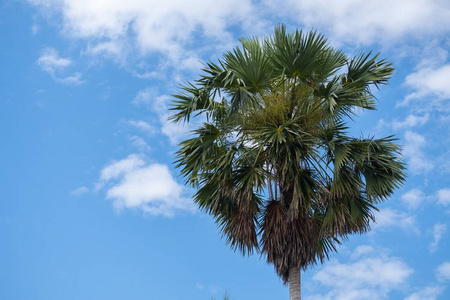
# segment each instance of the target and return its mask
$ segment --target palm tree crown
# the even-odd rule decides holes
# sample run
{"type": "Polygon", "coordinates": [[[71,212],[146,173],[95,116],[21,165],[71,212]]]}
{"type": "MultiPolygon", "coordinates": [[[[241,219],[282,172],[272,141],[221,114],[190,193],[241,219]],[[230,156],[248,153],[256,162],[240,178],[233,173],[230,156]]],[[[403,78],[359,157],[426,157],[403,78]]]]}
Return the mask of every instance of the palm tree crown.
{"type": "Polygon", "coordinates": [[[349,58],[343,52],[328,45],[325,37],[313,31],[306,33],[299,31],[287,33],[284,25],[276,27],[274,35],[264,39],[250,38],[240,39],[241,46],[225,54],[221,60],[205,64],[202,75],[195,82],[182,85],[172,104],[174,122],[188,121],[199,115],[205,121],[193,132],[193,136],[181,143],[176,162],[187,182],[197,189],[194,199],[200,208],[213,216],[230,246],[246,254],[257,252],[265,256],[286,283],[291,269],[297,270],[325,260],[340,241],[353,233],[363,233],[368,230],[377,204],[387,199],[404,180],[404,165],[400,159],[400,148],[393,137],[375,138],[356,138],[348,136],[346,125],[356,108],[375,110],[375,103],[370,88],[386,84],[393,70],[390,63],[370,53],[349,58]]]}

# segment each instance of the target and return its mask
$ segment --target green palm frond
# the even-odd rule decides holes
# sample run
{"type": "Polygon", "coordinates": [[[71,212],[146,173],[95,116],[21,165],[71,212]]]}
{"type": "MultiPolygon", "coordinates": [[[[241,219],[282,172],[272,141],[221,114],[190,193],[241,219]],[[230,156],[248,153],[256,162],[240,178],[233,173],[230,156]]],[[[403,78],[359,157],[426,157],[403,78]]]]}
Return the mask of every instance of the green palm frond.
{"type": "Polygon", "coordinates": [[[367,87],[368,84],[373,84],[377,86],[381,84],[386,84],[390,78],[394,70],[391,63],[385,60],[386,59],[377,60],[380,54],[377,54],[371,57],[371,53],[365,54],[360,54],[351,60],[348,65],[347,81],[352,82],[358,83],[361,87],[367,87]]]}
{"type": "Polygon", "coordinates": [[[271,71],[268,58],[265,52],[264,52],[258,39],[252,38],[245,39],[241,38],[242,48],[237,48],[232,52],[227,52],[224,56],[224,61],[227,69],[232,71],[239,79],[241,85],[247,88],[250,93],[258,93],[266,89],[270,85],[271,71]]]}

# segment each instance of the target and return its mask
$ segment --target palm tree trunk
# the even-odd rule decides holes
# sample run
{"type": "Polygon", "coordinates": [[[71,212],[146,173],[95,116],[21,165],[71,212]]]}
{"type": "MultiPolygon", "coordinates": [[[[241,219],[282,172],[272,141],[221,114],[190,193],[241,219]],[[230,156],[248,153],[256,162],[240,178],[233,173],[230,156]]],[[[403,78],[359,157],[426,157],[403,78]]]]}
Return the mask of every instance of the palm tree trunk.
{"type": "Polygon", "coordinates": [[[298,267],[294,267],[289,269],[289,288],[290,300],[301,300],[301,277],[300,268],[298,267]]]}

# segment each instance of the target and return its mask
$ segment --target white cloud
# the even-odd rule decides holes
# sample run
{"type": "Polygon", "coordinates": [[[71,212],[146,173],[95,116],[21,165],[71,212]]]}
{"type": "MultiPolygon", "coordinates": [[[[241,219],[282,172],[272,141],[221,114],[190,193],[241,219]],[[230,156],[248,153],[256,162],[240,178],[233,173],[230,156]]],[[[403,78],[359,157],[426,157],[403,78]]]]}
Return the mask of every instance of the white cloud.
{"type": "Polygon", "coordinates": [[[157,132],[157,130],[154,126],[149,124],[148,122],[141,120],[129,120],[125,122],[125,123],[142,131],[150,135],[151,135],[157,132]]]}
{"type": "Polygon", "coordinates": [[[256,17],[257,11],[253,6],[251,0],[235,0],[223,1],[199,0],[186,1],[170,0],[163,1],[151,0],[131,0],[127,1],[115,0],[29,0],[32,4],[42,7],[44,11],[51,9],[62,16],[64,34],[74,37],[94,41],[90,46],[91,52],[117,54],[123,55],[123,48],[132,47],[136,50],[132,52],[141,54],[158,53],[165,55],[163,61],[169,62],[179,69],[193,69],[198,70],[200,66],[196,52],[187,49],[193,47],[197,48],[206,47],[216,47],[221,44],[226,44],[232,42],[232,36],[227,28],[238,25],[242,27],[258,26],[260,22],[256,17]],[[202,35],[208,42],[201,45],[192,42],[194,36],[202,35]]]}
{"type": "Polygon", "coordinates": [[[137,77],[138,78],[143,79],[156,78],[161,76],[161,74],[155,71],[138,71],[134,70],[133,72],[132,70],[133,75],[137,77]]]}
{"type": "Polygon", "coordinates": [[[450,86],[447,79],[450,77],[450,64],[446,64],[438,67],[431,66],[420,69],[406,77],[405,83],[409,86],[414,88],[415,92],[407,96],[406,101],[407,102],[412,99],[418,98],[429,97],[433,97],[439,100],[450,99],[450,86]]]}
{"type": "Polygon", "coordinates": [[[193,212],[194,208],[193,204],[189,198],[184,196],[186,192],[184,187],[175,181],[166,164],[150,163],[146,161],[145,157],[136,155],[131,155],[126,158],[112,163],[105,167],[101,172],[100,179],[103,186],[107,185],[106,197],[113,200],[114,206],[118,211],[127,208],[136,208],[153,215],[161,215],[171,217],[178,211],[188,211],[193,212]]]}
{"type": "Polygon", "coordinates": [[[86,53],[93,55],[111,56],[113,58],[119,58],[126,53],[126,47],[118,41],[105,41],[107,42],[102,42],[94,44],[90,43],[88,44],[87,48],[86,53]]]}
{"type": "Polygon", "coordinates": [[[138,92],[134,99],[132,100],[132,104],[139,106],[140,105],[148,105],[152,103],[156,97],[156,92],[154,89],[150,88],[146,88],[138,92]]]}
{"type": "Polygon", "coordinates": [[[131,144],[142,152],[150,151],[151,149],[151,148],[143,138],[138,136],[132,136],[128,139],[131,141],[131,144]]]}
{"type": "Polygon", "coordinates": [[[37,34],[38,33],[40,29],[38,25],[34,24],[33,24],[31,28],[31,31],[33,35],[37,34]]]}
{"type": "Polygon", "coordinates": [[[121,176],[145,165],[145,161],[138,155],[130,155],[125,159],[118,161],[112,163],[102,169],[100,177],[101,181],[108,181],[114,179],[116,179],[121,176]]]}
{"type": "Polygon", "coordinates": [[[83,82],[81,78],[81,73],[77,72],[73,74],[73,75],[65,77],[59,78],[55,78],[56,81],[62,84],[69,85],[78,85],[82,83],[83,82]]]}
{"type": "Polygon", "coordinates": [[[409,208],[414,209],[418,208],[423,201],[425,200],[425,196],[423,192],[421,190],[417,189],[412,189],[402,195],[401,198],[402,202],[404,202],[409,208]]]}
{"type": "Polygon", "coordinates": [[[161,132],[168,137],[171,144],[174,145],[178,144],[188,133],[195,125],[195,121],[188,124],[178,123],[176,124],[168,120],[171,115],[169,108],[169,103],[172,99],[172,97],[165,95],[158,95],[154,89],[150,88],[146,88],[138,92],[136,96],[132,101],[132,103],[138,106],[143,105],[149,108],[157,114],[161,125],[161,132]]]}
{"type": "Polygon", "coordinates": [[[407,36],[411,37],[430,36],[449,32],[450,24],[450,3],[445,0],[399,0],[395,1],[385,0],[364,1],[354,0],[331,1],[325,0],[305,0],[301,1],[291,0],[281,2],[277,1],[265,0],[271,11],[284,17],[288,17],[311,28],[316,28],[327,30],[335,39],[345,42],[369,44],[380,42],[396,42],[401,38],[407,36]]]}
{"type": "Polygon", "coordinates": [[[404,299],[405,300],[436,300],[439,295],[443,292],[444,288],[440,286],[429,286],[425,288],[424,288],[419,291],[412,294],[404,299]]]}
{"type": "Polygon", "coordinates": [[[65,58],[60,57],[57,50],[53,48],[45,48],[42,52],[40,56],[37,61],[37,65],[41,67],[41,69],[50,74],[56,82],[63,84],[70,85],[77,85],[82,83],[81,75],[78,71],[72,75],[66,76],[59,75],[68,67],[73,64],[71,59],[65,58]]]}
{"type": "Polygon", "coordinates": [[[430,245],[430,251],[433,252],[437,250],[438,249],[438,245],[443,236],[446,232],[447,230],[447,226],[444,224],[438,224],[440,223],[433,225],[432,235],[433,233],[433,241],[430,245]]]}
{"type": "Polygon", "coordinates": [[[70,192],[72,193],[69,193],[73,196],[80,196],[85,194],[89,192],[89,188],[88,188],[84,186],[80,187],[70,192]]]}
{"type": "Polygon", "coordinates": [[[433,166],[431,162],[426,158],[425,154],[422,149],[426,144],[425,138],[421,135],[411,131],[405,131],[405,143],[403,151],[404,156],[408,158],[408,169],[414,174],[419,174],[431,170],[433,166]]]}
{"type": "MultiPolygon", "coordinates": [[[[420,288],[418,291],[413,293],[403,300],[420,300],[424,299],[429,300],[436,300],[441,295],[445,288],[445,286],[441,284],[439,285],[434,284],[424,288],[420,288]]],[[[438,280],[442,282],[450,279],[450,262],[445,262],[440,265],[436,270],[436,276],[438,280]]]]}
{"type": "Polygon", "coordinates": [[[441,280],[450,280],[450,262],[444,262],[446,263],[442,263],[437,269],[437,277],[441,280]]]}
{"type": "MultiPolygon", "coordinates": [[[[290,18],[304,27],[324,29],[335,38],[344,41],[368,44],[384,41],[396,41],[405,36],[413,37],[430,36],[448,33],[450,26],[450,6],[446,0],[399,0],[394,2],[387,0],[375,0],[368,3],[356,0],[329,1],[325,0],[283,1],[274,1],[264,0],[262,4],[251,0],[234,0],[224,1],[198,0],[186,1],[168,0],[163,2],[154,0],[131,0],[127,1],[115,0],[27,0],[32,4],[43,8],[43,14],[51,10],[62,15],[64,33],[79,38],[91,39],[100,45],[111,42],[117,42],[130,46],[134,45],[142,53],[155,52],[164,53],[171,61],[181,64],[180,68],[199,68],[195,53],[186,49],[193,47],[192,36],[199,35],[215,42],[208,44],[228,44],[232,40],[229,27],[238,26],[245,30],[251,29],[253,33],[261,33],[268,19],[290,18]]],[[[117,48],[99,46],[107,51],[116,52],[117,48]]]]}
{"type": "Polygon", "coordinates": [[[400,228],[407,231],[412,231],[417,234],[419,233],[416,222],[415,217],[405,212],[401,212],[391,209],[387,208],[385,209],[381,209],[375,216],[376,223],[372,226],[374,231],[377,230],[381,230],[393,228],[400,228]]]}
{"type": "Polygon", "coordinates": [[[427,113],[422,116],[419,116],[411,114],[406,117],[403,121],[393,121],[392,124],[393,129],[396,130],[408,128],[411,128],[417,126],[423,125],[427,123],[429,119],[429,113],[427,113]]]}
{"type": "Polygon", "coordinates": [[[386,299],[391,291],[402,287],[407,281],[408,277],[412,274],[413,270],[403,262],[396,258],[384,256],[364,258],[357,261],[345,264],[337,261],[332,261],[328,263],[319,271],[313,277],[313,281],[320,283],[320,293],[327,289],[329,290],[323,294],[316,294],[305,298],[309,300],[322,299],[347,300],[386,299]]]}
{"type": "Polygon", "coordinates": [[[67,58],[63,58],[59,57],[58,51],[56,49],[52,48],[45,48],[37,61],[37,64],[45,71],[53,75],[56,71],[64,69],[73,63],[71,60],[67,58]]]}
{"type": "Polygon", "coordinates": [[[374,247],[369,245],[363,245],[356,247],[351,253],[351,257],[352,259],[356,259],[360,258],[360,257],[374,252],[374,247]]]}
{"type": "Polygon", "coordinates": [[[438,201],[441,205],[448,206],[450,205],[450,188],[445,188],[440,190],[439,190],[437,194],[438,200],[438,201]]]}
{"type": "Polygon", "coordinates": [[[411,91],[398,106],[404,106],[409,104],[413,101],[426,101],[426,107],[422,107],[429,109],[433,108],[442,109],[446,108],[442,101],[450,99],[450,86],[448,83],[448,78],[450,78],[450,63],[447,62],[448,55],[448,51],[440,48],[428,50],[423,53],[427,57],[421,61],[416,68],[416,70],[405,78],[405,85],[413,90],[411,91]]]}

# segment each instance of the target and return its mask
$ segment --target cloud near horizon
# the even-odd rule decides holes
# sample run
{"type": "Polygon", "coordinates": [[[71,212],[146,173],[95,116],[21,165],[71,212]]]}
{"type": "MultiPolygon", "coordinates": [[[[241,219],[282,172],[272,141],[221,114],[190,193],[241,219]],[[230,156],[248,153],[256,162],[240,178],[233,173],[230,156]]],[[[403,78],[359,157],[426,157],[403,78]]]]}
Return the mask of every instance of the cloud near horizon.
{"type": "Polygon", "coordinates": [[[398,258],[381,255],[378,256],[372,253],[353,261],[346,263],[342,263],[334,259],[328,263],[319,271],[313,275],[313,283],[319,283],[322,291],[317,294],[313,294],[305,299],[310,300],[360,300],[387,299],[390,292],[397,289],[401,289],[407,282],[413,271],[410,267],[398,258]]]}

